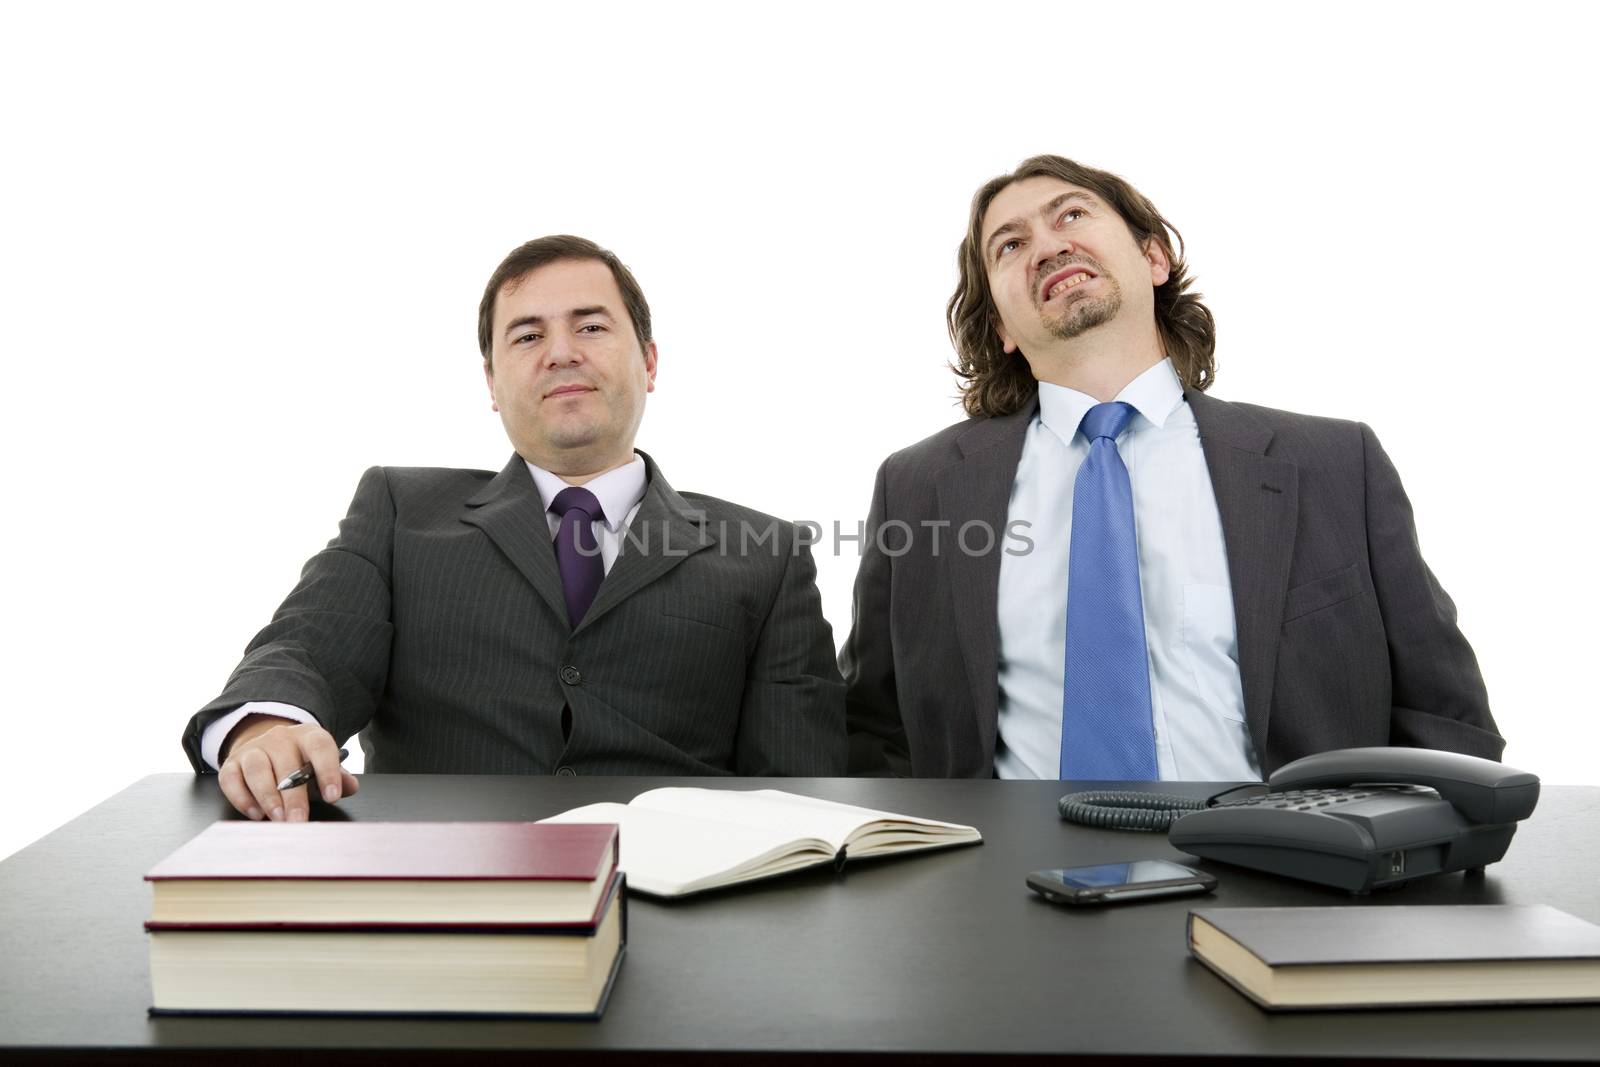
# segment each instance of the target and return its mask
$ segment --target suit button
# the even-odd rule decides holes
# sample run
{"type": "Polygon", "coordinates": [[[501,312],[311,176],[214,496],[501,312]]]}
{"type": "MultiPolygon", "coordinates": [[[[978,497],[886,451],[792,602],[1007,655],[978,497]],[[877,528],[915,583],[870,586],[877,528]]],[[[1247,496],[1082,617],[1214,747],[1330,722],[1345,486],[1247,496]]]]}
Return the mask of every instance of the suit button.
{"type": "Polygon", "coordinates": [[[559,673],[561,680],[566,684],[570,686],[576,686],[580,684],[582,680],[581,672],[574,666],[563,666],[559,673]]]}
{"type": "Polygon", "coordinates": [[[575,770],[569,766],[559,766],[555,773],[559,776],[569,777],[576,776],[575,770]]]}

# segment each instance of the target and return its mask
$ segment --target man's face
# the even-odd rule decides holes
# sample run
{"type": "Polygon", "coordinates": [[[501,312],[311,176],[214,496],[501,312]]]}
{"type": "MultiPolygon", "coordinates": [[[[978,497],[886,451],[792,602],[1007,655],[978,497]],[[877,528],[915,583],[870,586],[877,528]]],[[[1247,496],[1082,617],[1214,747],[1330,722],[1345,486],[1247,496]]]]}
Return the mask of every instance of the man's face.
{"type": "Polygon", "coordinates": [[[991,202],[981,223],[982,252],[990,288],[999,316],[998,332],[1006,352],[1043,352],[1054,343],[1069,340],[1124,315],[1154,321],[1153,289],[1167,280],[1170,264],[1157,241],[1142,251],[1119,215],[1095,193],[1052,177],[1031,177],[1006,186],[991,202]]]}
{"type": "Polygon", "coordinates": [[[564,260],[545,265],[503,286],[497,295],[492,326],[492,364],[484,368],[492,400],[519,455],[557,474],[593,474],[627,461],[643,414],[646,394],[654,390],[656,351],[653,342],[642,351],[611,270],[598,260],[564,260]]]}

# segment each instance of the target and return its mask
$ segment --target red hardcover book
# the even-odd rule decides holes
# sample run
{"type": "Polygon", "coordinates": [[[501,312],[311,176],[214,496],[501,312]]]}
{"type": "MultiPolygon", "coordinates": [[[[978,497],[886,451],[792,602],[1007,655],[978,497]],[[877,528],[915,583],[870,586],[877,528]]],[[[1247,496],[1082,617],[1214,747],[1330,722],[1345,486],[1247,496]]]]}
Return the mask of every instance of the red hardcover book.
{"type": "Polygon", "coordinates": [[[583,926],[597,924],[604,896],[618,861],[618,833],[616,825],[485,822],[335,822],[269,823],[227,821],[215,823],[147,872],[155,900],[147,929],[273,927],[583,926]]]}

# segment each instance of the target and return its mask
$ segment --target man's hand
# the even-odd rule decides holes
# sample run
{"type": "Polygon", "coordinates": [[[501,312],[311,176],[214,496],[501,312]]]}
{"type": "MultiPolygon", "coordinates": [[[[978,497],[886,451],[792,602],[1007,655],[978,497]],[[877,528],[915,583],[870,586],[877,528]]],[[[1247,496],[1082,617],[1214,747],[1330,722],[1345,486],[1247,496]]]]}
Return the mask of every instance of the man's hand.
{"type": "Polygon", "coordinates": [[[296,786],[279,794],[277,783],[309,762],[315,774],[312,783],[326,801],[331,803],[358,791],[358,780],[341,766],[338,747],[330,732],[317,725],[299,723],[269,715],[247,715],[230,731],[221,748],[224,759],[219,772],[220,789],[237,810],[255,821],[267,816],[274,821],[306,821],[309,813],[308,786],[296,786]]]}

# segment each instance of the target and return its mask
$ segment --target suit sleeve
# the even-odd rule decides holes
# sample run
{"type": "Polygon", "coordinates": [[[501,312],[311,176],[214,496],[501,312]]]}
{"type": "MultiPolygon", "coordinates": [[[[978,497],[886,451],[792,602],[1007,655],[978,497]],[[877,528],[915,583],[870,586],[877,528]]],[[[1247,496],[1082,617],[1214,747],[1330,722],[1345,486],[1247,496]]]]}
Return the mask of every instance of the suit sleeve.
{"type": "Polygon", "coordinates": [[[1422,558],[1411,507],[1396,470],[1369,427],[1361,425],[1365,470],[1367,531],[1371,570],[1389,647],[1392,685],[1391,744],[1454,751],[1498,760],[1505,745],[1491,716],[1486,691],[1475,655],[1457,625],[1456,608],[1422,558]]]}
{"type": "Polygon", "coordinates": [[[396,511],[384,470],[374,467],[364,474],[336,538],[305,565],[299,582],[265,628],[253,638],[221,694],[190,719],[181,742],[197,773],[215,773],[201,758],[201,738],[208,724],[248,701],[272,701],[294,705],[307,711],[341,743],[359,731],[372,717],[386,682],[393,629],[390,616],[393,531],[396,511]]]}
{"type": "Polygon", "coordinates": [[[854,587],[851,631],[840,654],[840,666],[845,680],[850,773],[856,775],[911,776],[910,753],[898,704],[891,636],[890,603],[892,559],[881,550],[878,533],[887,515],[887,460],[878,469],[864,537],[862,558],[854,587]]]}
{"type": "Polygon", "coordinates": [[[844,774],[846,754],[843,690],[836,665],[831,630],[823,615],[814,562],[807,543],[794,543],[786,554],[779,589],[760,631],[747,669],[735,755],[736,773],[746,776],[774,775],[824,777],[844,774]]]}

